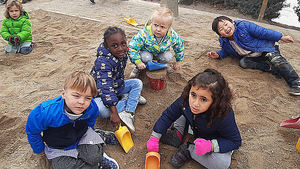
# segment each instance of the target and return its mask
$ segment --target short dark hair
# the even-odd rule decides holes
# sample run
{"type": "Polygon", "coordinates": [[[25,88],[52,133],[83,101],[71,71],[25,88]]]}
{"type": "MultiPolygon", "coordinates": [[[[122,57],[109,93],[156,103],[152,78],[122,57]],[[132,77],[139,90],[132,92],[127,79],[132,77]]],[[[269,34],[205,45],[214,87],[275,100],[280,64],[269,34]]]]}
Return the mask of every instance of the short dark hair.
{"type": "Polygon", "coordinates": [[[211,126],[215,120],[219,118],[223,118],[225,116],[230,112],[232,108],[231,109],[232,94],[227,82],[221,74],[217,70],[211,69],[206,69],[205,71],[201,72],[196,75],[190,80],[188,82],[182,93],[183,102],[183,106],[189,105],[189,95],[191,87],[194,86],[205,89],[208,89],[212,94],[213,102],[207,111],[208,117],[207,115],[208,121],[207,126],[211,126]]]}
{"type": "Polygon", "coordinates": [[[220,35],[218,31],[218,26],[219,22],[227,20],[231,22],[232,24],[233,22],[234,21],[230,18],[226,16],[221,16],[217,17],[213,20],[212,25],[212,30],[218,34],[219,35],[220,35]]]}
{"type": "Polygon", "coordinates": [[[105,32],[104,35],[104,39],[103,37],[104,41],[104,47],[107,48],[107,39],[112,35],[116,33],[121,33],[125,38],[126,36],[125,31],[120,28],[116,27],[108,27],[105,32]]]}

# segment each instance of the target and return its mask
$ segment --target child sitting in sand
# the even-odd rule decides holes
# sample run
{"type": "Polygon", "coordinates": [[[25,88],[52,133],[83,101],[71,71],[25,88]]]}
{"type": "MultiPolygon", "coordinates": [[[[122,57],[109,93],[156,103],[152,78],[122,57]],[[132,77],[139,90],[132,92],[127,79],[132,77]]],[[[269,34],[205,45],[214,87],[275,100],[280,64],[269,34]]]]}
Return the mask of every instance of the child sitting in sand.
{"type": "Polygon", "coordinates": [[[33,49],[32,37],[31,28],[31,24],[29,20],[29,16],[27,12],[23,9],[22,4],[17,0],[9,0],[6,4],[6,9],[4,15],[5,17],[3,21],[2,20],[1,35],[4,40],[8,41],[8,45],[5,49],[6,53],[19,53],[26,54],[30,53],[33,49]]]}
{"type": "Polygon", "coordinates": [[[94,65],[91,71],[91,74],[94,78],[97,84],[98,94],[95,100],[99,109],[100,113],[100,117],[105,118],[109,117],[115,126],[119,126],[122,120],[133,133],[135,129],[133,122],[134,122],[134,117],[137,104],[146,104],[146,99],[141,96],[141,93],[143,85],[141,80],[137,79],[124,80],[124,72],[128,58],[128,49],[125,32],[121,29],[116,27],[109,27],[104,34],[104,42],[100,44],[97,50],[97,57],[94,65]]]}
{"type": "Polygon", "coordinates": [[[137,66],[131,71],[130,78],[137,77],[140,71],[146,68],[145,64],[149,61],[154,59],[160,63],[168,63],[172,61],[173,55],[170,50],[171,46],[174,50],[176,61],[173,66],[174,70],[180,69],[181,65],[180,64],[184,57],[184,45],[183,41],[175,31],[171,27],[173,20],[173,14],[171,10],[167,8],[161,7],[155,10],[150,21],[147,22],[143,30],[140,30],[138,34],[133,37],[129,44],[129,53],[131,61],[137,66]]]}
{"type": "Polygon", "coordinates": [[[150,138],[147,143],[148,152],[159,152],[159,141],[179,148],[177,152],[171,157],[171,163],[174,167],[179,168],[185,164],[188,160],[193,159],[205,167],[210,168],[222,169],[230,166],[233,150],[238,149],[241,145],[241,137],[235,121],[234,113],[231,107],[232,94],[226,81],[220,73],[212,69],[206,69],[205,71],[198,74],[192,78],[184,89],[181,96],[165,110],[155,124],[150,138]],[[190,138],[184,141],[185,131],[185,128],[185,127],[191,126],[190,138]],[[174,122],[175,129],[167,130],[174,122]]]}
{"type": "Polygon", "coordinates": [[[240,66],[243,68],[256,69],[267,72],[270,72],[284,78],[284,79],[291,88],[289,92],[291,94],[300,96],[300,79],[297,73],[286,59],[280,54],[278,43],[276,42],[280,40],[287,43],[294,42],[293,38],[290,36],[286,36],[279,32],[261,27],[251,22],[243,20],[238,20],[234,21],[226,16],[220,16],[215,18],[212,24],[212,30],[216,32],[219,36],[219,41],[221,46],[221,50],[214,52],[209,52],[207,57],[221,59],[229,56],[233,56],[240,59],[240,66]]]}
{"type": "Polygon", "coordinates": [[[61,96],[47,101],[40,104],[29,114],[26,126],[26,131],[28,139],[34,153],[41,154],[45,154],[46,156],[51,162],[53,169],[72,168],[99,168],[100,166],[104,168],[117,169],[119,168],[118,163],[113,159],[109,157],[104,152],[104,143],[105,135],[101,136],[94,131],[94,125],[99,112],[96,103],[92,98],[97,94],[97,90],[95,82],[92,76],[83,72],[74,72],[67,77],[64,84],[64,89],[61,96]]]}

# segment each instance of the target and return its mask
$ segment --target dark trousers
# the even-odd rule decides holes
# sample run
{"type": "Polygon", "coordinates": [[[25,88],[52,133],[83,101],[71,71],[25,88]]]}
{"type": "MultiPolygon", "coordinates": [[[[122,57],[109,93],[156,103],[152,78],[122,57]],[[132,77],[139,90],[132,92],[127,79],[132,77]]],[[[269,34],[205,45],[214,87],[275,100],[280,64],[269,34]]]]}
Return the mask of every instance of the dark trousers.
{"type": "Polygon", "coordinates": [[[74,158],[69,156],[63,156],[57,157],[51,160],[52,165],[53,169],[99,169],[99,164],[102,160],[103,156],[103,144],[94,144],[96,145],[90,144],[83,144],[78,146],[78,158],[74,158]]]}
{"type": "Polygon", "coordinates": [[[279,47],[275,45],[275,51],[273,52],[276,58],[271,61],[270,58],[266,57],[266,53],[264,53],[259,57],[243,57],[240,61],[240,65],[242,68],[255,69],[256,69],[267,72],[271,72],[274,74],[278,75],[283,78],[290,87],[296,86],[299,79],[299,78],[298,74],[296,72],[289,62],[280,54],[279,47]],[[271,66],[271,71],[270,69],[271,66]]]}

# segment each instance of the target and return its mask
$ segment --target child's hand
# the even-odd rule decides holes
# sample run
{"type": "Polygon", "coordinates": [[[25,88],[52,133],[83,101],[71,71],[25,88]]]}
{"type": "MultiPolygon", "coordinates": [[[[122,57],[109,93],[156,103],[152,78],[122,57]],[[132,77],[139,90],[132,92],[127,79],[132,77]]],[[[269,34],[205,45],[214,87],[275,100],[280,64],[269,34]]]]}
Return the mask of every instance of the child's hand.
{"type": "Polygon", "coordinates": [[[139,63],[135,66],[137,66],[139,70],[141,70],[146,68],[146,65],[142,62],[140,63],[139,63]]]}
{"type": "Polygon", "coordinates": [[[159,150],[159,139],[155,137],[151,136],[150,137],[150,138],[147,143],[147,146],[148,152],[158,152],[159,150]]]}
{"type": "Polygon", "coordinates": [[[208,57],[216,59],[217,58],[219,58],[219,54],[215,52],[209,52],[208,55],[208,57]]]}
{"type": "Polygon", "coordinates": [[[290,36],[282,36],[280,40],[282,40],[284,42],[289,43],[289,42],[293,43],[294,41],[292,37],[290,36]]]}
{"type": "Polygon", "coordinates": [[[14,42],[15,44],[19,44],[20,41],[20,37],[19,36],[15,36],[14,38],[14,42]]]}
{"type": "Polygon", "coordinates": [[[181,67],[181,62],[175,62],[173,65],[173,69],[175,70],[179,70],[181,67]]]}
{"type": "Polygon", "coordinates": [[[203,139],[198,138],[198,140],[197,138],[194,142],[195,146],[195,153],[198,155],[203,155],[209,152],[211,152],[212,148],[212,144],[211,141],[203,139]]]}

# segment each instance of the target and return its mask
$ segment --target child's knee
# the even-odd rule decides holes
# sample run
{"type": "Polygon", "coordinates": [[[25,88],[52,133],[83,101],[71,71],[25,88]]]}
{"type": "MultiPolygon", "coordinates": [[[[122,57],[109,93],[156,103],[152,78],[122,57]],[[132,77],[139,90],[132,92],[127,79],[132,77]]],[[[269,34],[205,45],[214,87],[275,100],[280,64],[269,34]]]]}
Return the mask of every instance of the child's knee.
{"type": "Polygon", "coordinates": [[[78,150],[79,154],[78,153],[78,158],[82,159],[83,161],[93,166],[96,165],[102,161],[103,157],[103,144],[83,144],[78,146],[78,150]]]}
{"type": "Polygon", "coordinates": [[[242,68],[246,69],[247,68],[247,64],[245,59],[243,57],[241,60],[240,58],[239,66],[242,68]]]}
{"type": "Polygon", "coordinates": [[[142,51],[141,50],[140,55],[142,62],[147,63],[149,61],[153,60],[153,56],[150,52],[146,51],[142,51]]]}

